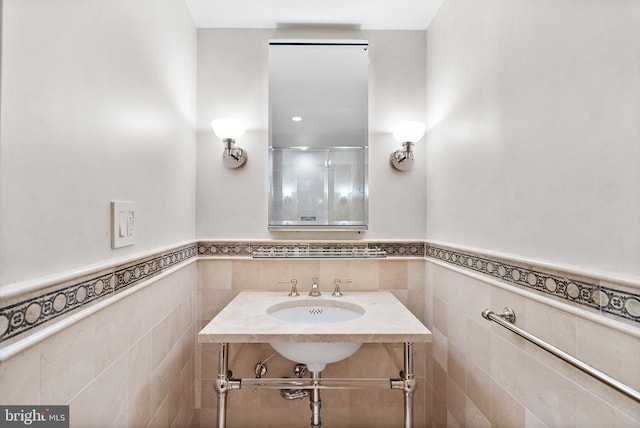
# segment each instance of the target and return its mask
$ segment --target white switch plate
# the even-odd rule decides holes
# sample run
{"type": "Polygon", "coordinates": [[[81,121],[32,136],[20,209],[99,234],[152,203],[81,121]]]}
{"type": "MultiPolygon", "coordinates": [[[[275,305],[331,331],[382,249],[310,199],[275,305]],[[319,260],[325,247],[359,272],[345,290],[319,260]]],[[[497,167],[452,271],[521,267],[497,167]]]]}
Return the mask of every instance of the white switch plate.
{"type": "Polygon", "coordinates": [[[136,240],[136,224],[135,203],[111,201],[111,244],[113,249],[135,244],[136,240]]]}

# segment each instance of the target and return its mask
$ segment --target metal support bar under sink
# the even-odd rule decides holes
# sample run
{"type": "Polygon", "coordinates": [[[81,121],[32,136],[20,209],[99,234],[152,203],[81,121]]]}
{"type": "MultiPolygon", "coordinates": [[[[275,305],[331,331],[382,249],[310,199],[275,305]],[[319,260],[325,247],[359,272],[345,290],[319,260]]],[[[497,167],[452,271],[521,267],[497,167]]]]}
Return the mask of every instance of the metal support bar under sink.
{"type": "Polygon", "coordinates": [[[413,369],[412,343],[405,342],[403,368],[398,379],[372,378],[321,378],[319,373],[314,373],[314,377],[305,379],[279,378],[261,378],[233,379],[228,367],[229,355],[229,343],[220,343],[220,354],[218,375],[215,384],[215,388],[218,394],[218,405],[217,428],[226,428],[227,416],[227,396],[230,391],[246,388],[255,389],[289,389],[293,388],[313,391],[312,410],[311,427],[320,427],[320,390],[341,389],[360,389],[373,388],[402,390],[404,395],[404,428],[413,428],[413,397],[416,385],[413,369]]]}

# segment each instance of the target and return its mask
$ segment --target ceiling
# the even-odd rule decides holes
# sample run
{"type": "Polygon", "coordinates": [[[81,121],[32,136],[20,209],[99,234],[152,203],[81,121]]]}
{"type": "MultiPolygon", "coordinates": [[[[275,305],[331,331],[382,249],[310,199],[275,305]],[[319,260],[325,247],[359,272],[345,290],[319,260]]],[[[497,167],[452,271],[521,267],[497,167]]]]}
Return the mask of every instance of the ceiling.
{"type": "Polygon", "coordinates": [[[271,28],[305,26],[312,26],[388,30],[422,30],[426,29],[444,0],[185,0],[197,28],[271,28]]]}

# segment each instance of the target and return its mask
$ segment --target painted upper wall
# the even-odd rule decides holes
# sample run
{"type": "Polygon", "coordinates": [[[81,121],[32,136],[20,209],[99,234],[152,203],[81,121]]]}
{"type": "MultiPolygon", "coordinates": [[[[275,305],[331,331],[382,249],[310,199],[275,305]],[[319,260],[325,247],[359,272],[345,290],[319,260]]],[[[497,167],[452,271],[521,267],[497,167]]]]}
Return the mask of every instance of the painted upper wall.
{"type": "Polygon", "coordinates": [[[628,276],[640,276],[640,67],[640,3],[633,0],[592,1],[560,0],[554,2],[447,0],[427,32],[428,142],[427,165],[427,235],[429,239],[628,276]]]}
{"type": "Polygon", "coordinates": [[[32,0],[4,0],[2,18],[0,174],[0,284],[22,281],[193,239],[195,232],[195,98],[197,33],[183,0],[92,1],[32,0]],[[137,245],[116,250],[110,248],[110,204],[111,199],[136,202],[137,245]]]}
{"type": "Polygon", "coordinates": [[[399,146],[390,134],[397,123],[410,120],[425,121],[426,103],[425,82],[425,31],[322,31],[238,29],[198,30],[198,122],[197,237],[203,239],[323,239],[425,239],[426,188],[425,155],[424,140],[415,146],[416,163],[413,170],[403,174],[394,172],[389,165],[388,156],[399,146]],[[368,39],[370,44],[369,101],[369,230],[360,234],[353,232],[334,233],[268,232],[268,41],[273,38],[342,39],[368,39]],[[222,164],[223,143],[216,138],[210,126],[213,118],[234,116],[247,124],[247,133],[237,143],[249,152],[246,167],[237,170],[225,169],[222,164]]]}

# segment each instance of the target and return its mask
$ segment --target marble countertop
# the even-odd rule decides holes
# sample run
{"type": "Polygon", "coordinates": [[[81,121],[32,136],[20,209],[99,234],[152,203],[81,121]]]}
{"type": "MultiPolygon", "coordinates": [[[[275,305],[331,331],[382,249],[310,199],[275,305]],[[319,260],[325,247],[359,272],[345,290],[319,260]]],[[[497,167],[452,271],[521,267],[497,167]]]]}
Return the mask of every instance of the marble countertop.
{"type": "Polygon", "coordinates": [[[390,292],[350,292],[341,297],[334,297],[327,293],[319,297],[310,297],[305,294],[297,297],[289,297],[283,291],[244,291],[237,296],[199,332],[198,339],[202,343],[258,343],[281,342],[348,342],[373,343],[432,342],[432,333],[390,292]],[[337,306],[344,304],[352,304],[362,307],[366,312],[360,317],[353,320],[329,323],[311,324],[283,321],[277,319],[268,314],[268,309],[272,306],[285,302],[295,302],[299,304],[337,306]]]}

